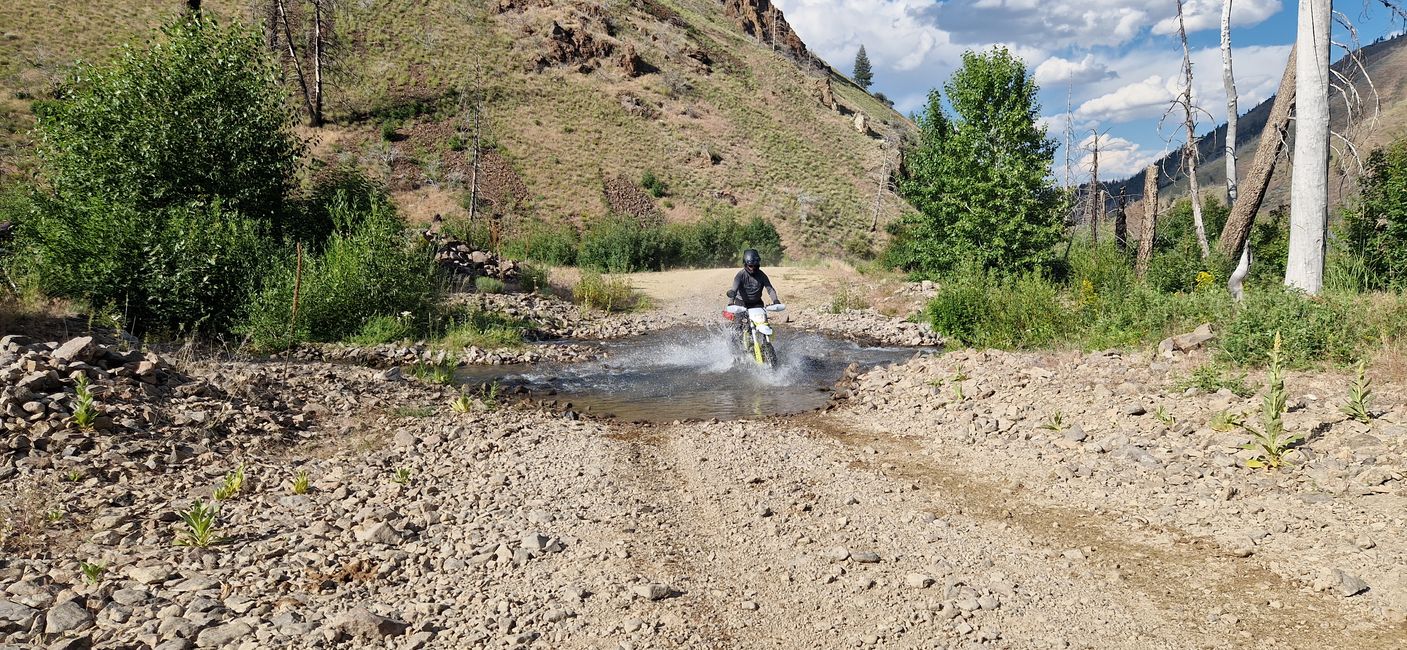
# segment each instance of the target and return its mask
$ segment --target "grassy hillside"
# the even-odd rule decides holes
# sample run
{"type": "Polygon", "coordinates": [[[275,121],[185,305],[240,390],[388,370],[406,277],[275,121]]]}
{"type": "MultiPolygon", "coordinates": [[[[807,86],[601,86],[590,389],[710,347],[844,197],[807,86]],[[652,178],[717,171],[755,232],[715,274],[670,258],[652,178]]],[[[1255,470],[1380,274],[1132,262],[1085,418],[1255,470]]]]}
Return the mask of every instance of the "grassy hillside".
{"type": "MultiPolygon", "coordinates": [[[[637,182],[649,171],[669,188],[654,200],[667,219],[688,221],[716,212],[763,216],[776,223],[793,255],[837,253],[846,241],[868,238],[885,157],[894,155],[883,139],[908,137],[913,125],[838,74],[788,50],[790,31],[775,47],[748,35],[718,0],[615,0],[605,1],[499,0],[470,3],[448,0],[394,0],[374,3],[345,3],[335,22],[341,45],[327,98],[331,125],[306,132],[320,162],[354,162],[385,179],[411,218],[463,211],[470,173],[471,106],[483,98],[482,136],[496,154],[480,175],[487,200],[514,223],[590,219],[608,212],[603,184],[619,176],[637,182]],[[855,129],[855,113],[864,114],[870,134],[855,129]],[[822,104],[828,83],[837,105],[822,104]]],[[[17,0],[0,5],[0,84],[5,174],[22,173],[33,165],[26,142],[30,99],[48,94],[75,59],[101,59],[122,43],[147,38],[182,5],[126,1],[61,6],[35,0],[17,0]]],[[[222,19],[261,24],[263,14],[244,2],[207,1],[206,10],[222,19]]],[[[879,201],[880,224],[899,215],[904,202],[886,190],[879,201]]],[[[745,7],[767,6],[765,0],[741,0],[745,7]]]]}
{"type": "MultiPolygon", "coordinates": [[[[1335,93],[1330,102],[1333,129],[1351,140],[1364,161],[1372,150],[1407,135],[1407,38],[1397,37],[1362,48],[1358,55],[1362,63],[1362,70],[1346,59],[1335,64],[1335,68],[1352,80],[1362,100],[1350,118],[1342,95],[1335,93]]],[[[1226,125],[1222,124],[1199,141],[1198,180],[1205,192],[1225,199],[1225,149],[1226,125]]],[[[1268,120],[1274,96],[1241,116],[1238,126],[1238,174],[1244,177],[1259,145],[1261,132],[1268,120]]],[[[1357,166],[1350,158],[1342,140],[1335,138],[1336,153],[1331,168],[1330,199],[1336,204],[1356,193],[1357,166]],[[1345,164],[1346,173],[1339,172],[1341,162],[1345,164]]],[[[1163,203],[1186,197],[1189,185],[1179,150],[1158,161],[1160,198],[1163,203]]],[[[1262,206],[1263,212],[1288,204],[1291,165],[1287,163],[1293,148],[1293,121],[1287,143],[1262,206]]],[[[1140,172],[1127,180],[1110,183],[1108,192],[1117,197],[1122,189],[1131,197],[1140,197],[1143,191],[1144,173],[1140,172]]]]}

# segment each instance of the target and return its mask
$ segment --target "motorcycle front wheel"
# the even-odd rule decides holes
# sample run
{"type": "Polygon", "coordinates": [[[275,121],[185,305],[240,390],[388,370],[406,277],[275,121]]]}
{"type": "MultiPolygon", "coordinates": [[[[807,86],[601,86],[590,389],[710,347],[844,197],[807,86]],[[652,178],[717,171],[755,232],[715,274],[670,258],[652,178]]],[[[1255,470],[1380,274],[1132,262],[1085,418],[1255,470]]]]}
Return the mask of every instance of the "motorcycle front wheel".
{"type": "Polygon", "coordinates": [[[764,365],[774,369],[778,366],[778,360],[773,345],[769,342],[763,342],[761,345],[761,354],[764,365]]]}

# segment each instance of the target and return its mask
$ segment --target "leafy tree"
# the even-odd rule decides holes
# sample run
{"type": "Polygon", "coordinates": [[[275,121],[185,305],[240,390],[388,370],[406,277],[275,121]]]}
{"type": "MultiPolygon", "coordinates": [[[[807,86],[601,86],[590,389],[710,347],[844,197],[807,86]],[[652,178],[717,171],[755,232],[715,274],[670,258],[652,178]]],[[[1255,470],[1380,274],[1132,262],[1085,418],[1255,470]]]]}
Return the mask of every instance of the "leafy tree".
{"type": "Polygon", "coordinates": [[[187,14],[163,29],[164,37],[143,48],[127,47],[110,64],[77,66],[55,96],[36,110],[40,177],[21,216],[21,239],[30,274],[47,293],[120,308],[135,328],[224,330],[259,276],[255,264],[273,236],[292,232],[301,219],[288,203],[302,146],[293,133],[286,95],[256,33],[240,27],[223,27],[196,14],[187,14]]]}
{"type": "Polygon", "coordinates": [[[1360,196],[1355,206],[1346,212],[1339,246],[1352,255],[1359,256],[1376,288],[1387,286],[1397,289],[1407,288],[1407,141],[1397,141],[1385,149],[1376,150],[1368,157],[1368,172],[1360,180],[1360,196]]]}
{"type": "Polygon", "coordinates": [[[944,86],[956,116],[949,118],[938,91],[931,92],[927,106],[917,120],[920,131],[919,144],[905,152],[898,185],[900,193],[917,209],[892,231],[895,237],[885,257],[888,263],[928,277],[969,265],[1014,274],[1042,267],[1053,259],[1053,248],[1063,229],[1063,198],[1049,176],[1055,145],[1039,122],[1038,87],[1029,79],[1024,63],[1000,47],[985,53],[966,52],[962,66],[944,86]]]}
{"type": "Polygon", "coordinates": [[[863,45],[861,45],[858,51],[854,62],[852,78],[860,87],[868,90],[873,82],[873,75],[870,61],[863,45]]]}

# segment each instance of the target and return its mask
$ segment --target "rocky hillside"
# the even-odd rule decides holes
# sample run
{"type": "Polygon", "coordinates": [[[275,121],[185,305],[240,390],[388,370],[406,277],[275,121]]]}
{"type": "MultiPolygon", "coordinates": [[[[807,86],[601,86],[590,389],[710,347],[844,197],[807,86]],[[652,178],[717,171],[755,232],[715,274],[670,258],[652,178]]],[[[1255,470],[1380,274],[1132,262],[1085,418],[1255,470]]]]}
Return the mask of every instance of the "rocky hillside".
{"type": "MultiPolygon", "coordinates": [[[[1330,105],[1333,128],[1353,141],[1365,161],[1369,152],[1407,134],[1407,55],[1407,39],[1396,37],[1362,48],[1356,55],[1362,67],[1347,57],[1335,63],[1335,69],[1353,81],[1361,99],[1351,119],[1342,96],[1336,92],[1330,105]]],[[[1198,179],[1202,188],[1213,188],[1224,202],[1226,125],[1222,124],[1209,134],[1203,135],[1199,147],[1198,179]]],[[[1238,174],[1244,176],[1248,172],[1274,100],[1273,96],[1241,116],[1238,126],[1238,174]]],[[[1164,202],[1185,197],[1188,191],[1187,175],[1182,169],[1182,151],[1176,151],[1158,161],[1160,194],[1164,202]]],[[[1290,169],[1282,156],[1262,207],[1266,211],[1288,204],[1290,169]]],[[[1356,191],[1356,166],[1349,175],[1335,174],[1330,183],[1331,201],[1338,202],[1356,191]]],[[[1145,174],[1141,172],[1126,180],[1110,183],[1108,190],[1112,197],[1125,190],[1130,197],[1142,196],[1145,174]]],[[[1284,155],[1292,151],[1293,126],[1284,155]]]]}
{"type": "MultiPolygon", "coordinates": [[[[328,96],[330,126],[308,130],[315,156],[327,162],[354,162],[385,179],[411,217],[462,213],[470,182],[475,107],[482,107],[482,138],[489,148],[479,171],[485,208],[505,213],[515,222],[591,219],[610,210],[613,183],[638,184],[647,171],[663,182],[649,206],[671,221],[688,221],[714,212],[765,216],[778,225],[792,254],[828,253],[868,232],[876,219],[875,196],[895,147],[884,144],[911,133],[912,124],[844,78],[811,53],[769,0],[497,0],[472,4],[447,0],[394,0],[375,3],[340,3],[335,21],[338,43],[328,96]]],[[[26,140],[32,100],[46,96],[75,59],[102,59],[123,43],[144,38],[183,6],[125,0],[71,7],[21,0],[0,7],[5,47],[0,48],[0,137],[6,176],[21,173],[33,166],[26,140]]],[[[263,24],[265,12],[248,3],[213,0],[204,9],[224,21],[263,24]]],[[[884,190],[877,210],[880,225],[902,212],[903,201],[884,190]]]]}

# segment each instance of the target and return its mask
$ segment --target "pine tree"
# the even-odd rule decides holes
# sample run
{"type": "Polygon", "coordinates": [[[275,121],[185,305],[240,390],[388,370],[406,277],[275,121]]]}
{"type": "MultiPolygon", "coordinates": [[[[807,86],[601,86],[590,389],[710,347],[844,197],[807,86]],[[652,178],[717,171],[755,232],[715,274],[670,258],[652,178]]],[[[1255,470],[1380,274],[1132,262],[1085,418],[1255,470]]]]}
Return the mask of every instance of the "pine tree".
{"type": "Polygon", "coordinates": [[[873,76],[870,62],[865,49],[862,44],[857,53],[854,64],[854,68],[852,78],[859,86],[867,90],[869,89],[873,82],[873,76]]]}

